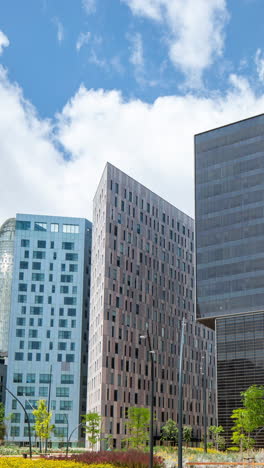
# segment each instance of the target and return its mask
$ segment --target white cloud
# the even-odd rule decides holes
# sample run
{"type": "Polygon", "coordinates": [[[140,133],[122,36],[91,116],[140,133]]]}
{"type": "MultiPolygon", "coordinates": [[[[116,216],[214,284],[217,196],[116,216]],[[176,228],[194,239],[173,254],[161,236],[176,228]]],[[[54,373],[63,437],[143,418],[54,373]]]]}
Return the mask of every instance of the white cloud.
{"type": "Polygon", "coordinates": [[[96,0],[82,0],[82,5],[84,10],[88,15],[94,13],[96,10],[96,0]]]}
{"type": "Polygon", "coordinates": [[[10,43],[9,40],[5,34],[0,30],[0,56],[3,52],[4,47],[8,47],[10,43]]]}
{"type": "Polygon", "coordinates": [[[261,49],[257,49],[256,55],[255,56],[255,60],[257,71],[258,76],[260,81],[264,81],[264,55],[261,49]]]}
{"type": "Polygon", "coordinates": [[[263,112],[264,104],[264,95],[256,96],[245,79],[236,75],[231,75],[229,88],[224,96],[215,94],[206,98],[192,95],[159,97],[152,105],[137,99],[126,101],[118,91],[87,90],[83,85],[52,122],[40,119],[31,104],[23,99],[22,92],[18,85],[10,83],[5,71],[0,68],[0,169],[1,177],[0,194],[1,200],[0,223],[17,212],[26,212],[75,216],[92,217],[92,200],[106,162],[109,161],[187,213],[193,215],[193,134],[263,112]],[[72,158],[66,161],[60,148],[64,148],[72,158]]]}
{"type": "Polygon", "coordinates": [[[192,87],[200,87],[202,84],[202,75],[204,70],[213,64],[216,57],[222,55],[224,44],[224,28],[228,20],[228,15],[226,7],[226,0],[121,0],[126,3],[135,15],[146,17],[167,26],[168,30],[166,40],[168,44],[169,52],[169,56],[173,64],[185,74],[186,80],[186,84],[192,87]]]}
{"type": "Polygon", "coordinates": [[[90,32],[86,32],[86,33],[81,32],[78,37],[76,44],[76,48],[78,52],[84,45],[88,43],[91,37],[91,33],[90,32]]]}
{"type": "Polygon", "coordinates": [[[56,17],[54,17],[52,21],[56,27],[57,31],[57,39],[60,44],[64,39],[65,34],[64,33],[64,29],[63,25],[60,20],[56,17]]]}
{"type": "Polygon", "coordinates": [[[144,63],[143,50],[142,38],[140,33],[133,34],[135,35],[129,34],[127,36],[128,39],[131,43],[131,51],[130,62],[137,67],[142,67],[144,63]]]}

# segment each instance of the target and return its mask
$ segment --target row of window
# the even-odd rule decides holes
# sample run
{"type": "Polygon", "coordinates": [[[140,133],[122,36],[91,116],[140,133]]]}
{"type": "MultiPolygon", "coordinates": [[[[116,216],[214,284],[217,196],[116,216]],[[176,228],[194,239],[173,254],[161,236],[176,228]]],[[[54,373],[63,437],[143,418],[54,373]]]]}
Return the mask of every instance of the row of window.
{"type": "MultiPolygon", "coordinates": [[[[62,232],[65,233],[73,234],[77,234],[81,231],[79,225],[73,224],[63,224],[62,227],[62,232]]],[[[19,230],[27,230],[25,231],[31,230],[31,222],[29,221],[16,221],[16,229],[19,230]]],[[[36,231],[47,232],[48,228],[48,223],[44,222],[34,222],[34,231],[36,231]]],[[[57,223],[50,223],[50,232],[59,232],[60,225],[57,223]]]]}
{"type": "MultiPolygon", "coordinates": [[[[24,352],[15,352],[14,359],[16,361],[25,361],[23,360],[32,361],[33,359],[33,354],[31,353],[24,354],[24,352]]],[[[73,354],[66,354],[63,360],[63,355],[59,353],[57,356],[57,362],[61,362],[72,363],[75,361],[75,355],[73,354]]],[[[35,357],[37,362],[41,361],[41,353],[36,353],[35,357]]],[[[45,353],[45,361],[49,363],[49,353],[45,353]]]]}
{"type": "MultiPolygon", "coordinates": [[[[32,265],[32,270],[40,270],[46,265],[39,262],[34,262],[33,260],[32,265]]],[[[78,272],[78,264],[69,264],[68,266],[69,272],[78,272]]],[[[28,269],[29,267],[29,262],[24,260],[25,261],[20,261],[19,268],[22,269],[28,269]]],[[[61,264],[61,271],[66,271],[66,266],[63,262],[63,264],[61,264]]],[[[54,265],[53,263],[49,263],[49,270],[52,271],[53,271],[54,265]]]]}
{"type": "MultiPolygon", "coordinates": [[[[27,292],[28,290],[28,283],[19,283],[18,287],[18,291],[21,292],[27,292]]],[[[70,293],[69,286],[63,285],[61,285],[60,288],[60,293],[63,294],[68,294],[70,293]]],[[[31,292],[36,292],[36,284],[32,283],[30,288],[31,292]]],[[[44,293],[44,284],[40,284],[38,289],[40,293],[44,293]]],[[[72,286],[72,294],[77,294],[77,286],[72,286]]],[[[53,285],[52,286],[51,292],[54,293],[56,292],[56,287],[57,286],[53,285]]],[[[36,300],[35,303],[37,302],[36,300]]]]}
{"type": "MultiPolygon", "coordinates": [[[[64,296],[63,301],[64,305],[76,305],[77,303],[77,298],[75,297],[70,297],[64,296]]],[[[27,301],[27,295],[24,294],[24,295],[19,294],[18,297],[17,302],[20,303],[26,303],[27,301]]],[[[35,304],[44,304],[44,296],[35,295],[35,304]]],[[[52,304],[52,297],[50,296],[48,296],[48,304],[52,304]]],[[[34,310],[33,312],[34,307],[31,307],[32,311],[30,311],[30,313],[35,314],[34,310]]]]}
{"type": "MultiPolygon", "coordinates": [[[[72,242],[62,242],[62,249],[65,250],[74,250],[74,243],[72,242]]],[[[37,248],[41,249],[45,249],[47,245],[47,244],[46,240],[38,240],[37,243],[37,248]]],[[[30,240],[28,239],[21,239],[21,247],[26,247],[27,249],[30,245],[30,240]]],[[[54,241],[50,241],[50,248],[53,249],[54,249],[55,245],[54,241]]],[[[72,254],[73,256],[76,255],[78,256],[78,254],[72,254]]]]}

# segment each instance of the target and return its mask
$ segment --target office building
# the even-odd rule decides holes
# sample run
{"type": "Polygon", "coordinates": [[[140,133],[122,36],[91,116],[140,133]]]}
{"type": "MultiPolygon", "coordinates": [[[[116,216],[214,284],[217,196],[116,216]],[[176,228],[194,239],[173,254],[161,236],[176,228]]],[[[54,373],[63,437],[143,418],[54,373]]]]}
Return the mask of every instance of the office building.
{"type": "MultiPolygon", "coordinates": [[[[40,399],[45,399],[53,414],[52,421],[56,427],[51,440],[56,443],[64,440],[76,428],[70,441],[75,443],[81,439],[80,415],[86,413],[87,373],[87,357],[89,310],[90,266],[92,224],[85,219],[35,215],[17,214],[16,220],[10,325],[8,359],[7,388],[26,406],[33,426],[34,420],[32,410],[40,399]]],[[[17,442],[28,442],[28,429],[23,412],[15,399],[7,392],[6,397],[6,414],[13,414],[8,437],[17,442]]]]}
{"type": "MultiPolygon", "coordinates": [[[[241,393],[253,384],[263,384],[264,378],[264,200],[264,114],[196,135],[195,139],[196,195],[197,292],[197,318],[203,323],[216,330],[217,350],[218,423],[224,427],[226,438],[230,438],[233,422],[230,418],[233,409],[241,406],[241,393]]],[[[264,443],[263,438],[258,440],[259,445],[264,443]]]]}
{"type": "Polygon", "coordinates": [[[15,226],[15,218],[9,219],[0,227],[0,357],[7,357],[8,343],[9,320],[11,304],[11,294],[12,278],[13,268],[14,248],[15,226]]]}
{"type": "Polygon", "coordinates": [[[102,438],[113,437],[113,447],[120,447],[126,436],[127,409],[132,406],[150,407],[150,364],[147,343],[140,337],[148,328],[156,358],[155,369],[155,404],[156,418],[154,436],[159,439],[161,426],[170,418],[177,421],[178,375],[181,323],[184,317],[187,322],[185,336],[184,359],[184,424],[192,426],[194,438],[200,440],[203,421],[203,411],[201,385],[202,377],[200,368],[204,354],[207,360],[207,376],[208,424],[215,424],[214,349],[214,333],[203,325],[195,323],[194,298],[194,223],[192,219],[127,175],[108,163],[104,171],[94,199],[94,210],[90,320],[88,383],[88,410],[98,412],[102,417],[102,438]]]}
{"type": "MultiPolygon", "coordinates": [[[[11,303],[11,297],[12,279],[13,267],[14,247],[15,225],[15,218],[6,220],[0,228],[0,383],[6,384],[7,359],[8,343],[9,323],[11,303]]],[[[5,392],[2,385],[0,386],[0,402],[5,403],[5,392]]]]}

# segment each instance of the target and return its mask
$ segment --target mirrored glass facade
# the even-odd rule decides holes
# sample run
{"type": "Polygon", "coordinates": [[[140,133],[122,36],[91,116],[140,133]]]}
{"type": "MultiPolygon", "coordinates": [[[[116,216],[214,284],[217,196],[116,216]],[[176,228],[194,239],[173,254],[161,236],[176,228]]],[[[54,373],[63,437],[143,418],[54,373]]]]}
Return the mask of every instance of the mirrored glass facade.
{"type": "MultiPolygon", "coordinates": [[[[261,115],[200,134],[195,137],[196,221],[196,243],[197,319],[212,328],[216,327],[217,345],[217,377],[218,423],[224,427],[226,439],[230,438],[233,423],[230,418],[233,409],[241,406],[241,392],[246,390],[251,385],[264,383],[264,207],[264,115],[261,115]]],[[[258,445],[264,446],[264,435],[259,434],[258,445]]]]}
{"type": "MultiPolygon", "coordinates": [[[[259,385],[263,385],[264,379],[264,364],[263,353],[264,331],[264,313],[251,314],[251,313],[216,320],[217,350],[217,378],[218,400],[218,424],[225,428],[225,436],[228,440],[232,434],[231,428],[234,424],[230,417],[232,410],[241,406],[241,397],[240,392],[245,390],[250,386],[254,384],[259,385]]],[[[257,445],[264,446],[264,433],[260,430],[259,435],[256,439],[257,445]]]]}
{"type": "Polygon", "coordinates": [[[264,310],[264,290],[263,286],[264,270],[264,115],[259,116],[201,134],[195,137],[196,165],[196,233],[197,255],[197,319],[204,319],[219,316],[224,316],[237,313],[264,310]]]}
{"type": "Polygon", "coordinates": [[[0,227],[0,356],[7,356],[8,344],[8,338],[9,322],[11,303],[11,298],[12,276],[13,270],[14,248],[15,224],[15,219],[9,219],[0,227]]]}

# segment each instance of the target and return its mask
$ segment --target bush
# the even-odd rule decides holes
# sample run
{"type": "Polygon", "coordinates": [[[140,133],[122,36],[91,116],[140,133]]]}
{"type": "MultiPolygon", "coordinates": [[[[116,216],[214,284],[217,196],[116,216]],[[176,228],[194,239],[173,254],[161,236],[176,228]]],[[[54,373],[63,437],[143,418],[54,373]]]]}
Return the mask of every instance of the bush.
{"type": "Polygon", "coordinates": [[[229,452],[239,452],[239,447],[234,446],[232,447],[228,447],[227,450],[229,452]]]}
{"type": "MultiPolygon", "coordinates": [[[[110,464],[118,467],[137,468],[148,468],[149,464],[149,454],[134,450],[130,450],[125,452],[116,451],[112,452],[105,451],[95,452],[87,452],[82,454],[78,454],[70,455],[67,460],[68,460],[90,465],[93,464],[97,465],[100,464],[110,464]]],[[[164,462],[161,457],[154,456],[153,464],[154,468],[163,468],[164,462]]],[[[61,456],[56,459],[59,460],[66,460],[65,456],[61,456]]]]}

